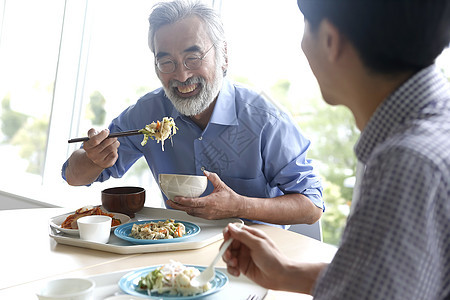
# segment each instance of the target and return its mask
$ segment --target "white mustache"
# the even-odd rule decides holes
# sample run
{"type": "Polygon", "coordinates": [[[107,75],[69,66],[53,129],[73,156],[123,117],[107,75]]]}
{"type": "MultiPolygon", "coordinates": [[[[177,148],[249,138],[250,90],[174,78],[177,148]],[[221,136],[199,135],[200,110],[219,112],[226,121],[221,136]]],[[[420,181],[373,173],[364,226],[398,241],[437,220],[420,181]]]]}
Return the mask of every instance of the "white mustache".
{"type": "Polygon", "coordinates": [[[170,80],[169,82],[169,86],[173,88],[175,88],[181,86],[185,86],[194,84],[199,83],[203,85],[205,85],[206,80],[201,77],[190,77],[192,78],[188,78],[185,82],[181,82],[175,79],[170,80]]]}

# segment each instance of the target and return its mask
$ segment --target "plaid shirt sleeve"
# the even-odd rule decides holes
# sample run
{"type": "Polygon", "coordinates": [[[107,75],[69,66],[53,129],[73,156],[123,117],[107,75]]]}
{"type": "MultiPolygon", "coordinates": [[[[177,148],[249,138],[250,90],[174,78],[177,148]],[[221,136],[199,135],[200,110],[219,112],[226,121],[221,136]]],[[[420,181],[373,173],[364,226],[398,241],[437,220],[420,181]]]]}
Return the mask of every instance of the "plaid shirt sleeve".
{"type": "Polygon", "coordinates": [[[315,288],[314,299],[448,299],[450,292],[450,172],[449,159],[440,157],[439,153],[448,153],[441,141],[430,139],[429,149],[435,149],[425,156],[419,151],[414,151],[414,145],[406,147],[391,145],[375,152],[370,160],[362,183],[361,198],[357,203],[354,212],[348,221],[339,250],[329,267],[322,273],[315,288]]]}

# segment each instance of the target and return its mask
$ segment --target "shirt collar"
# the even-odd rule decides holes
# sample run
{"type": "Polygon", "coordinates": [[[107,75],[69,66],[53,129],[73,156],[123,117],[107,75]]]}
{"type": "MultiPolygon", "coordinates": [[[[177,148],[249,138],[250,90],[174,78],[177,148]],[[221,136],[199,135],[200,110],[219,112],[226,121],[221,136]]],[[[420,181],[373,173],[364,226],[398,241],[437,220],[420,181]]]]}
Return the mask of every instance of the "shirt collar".
{"type": "Polygon", "coordinates": [[[224,78],[221,91],[220,92],[213,111],[210,122],[211,123],[222,125],[239,125],[236,112],[235,91],[234,86],[225,78],[224,78]]]}
{"type": "MultiPolygon", "coordinates": [[[[235,94],[235,90],[233,85],[225,78],[223,80],[222,87],[220,91],[209,123],[212,123],[222,125],[239,125],[236,111],[235,94]]],[[[174,119],[181,118],[187,118],[186,116],[182,115],[173,107],[171,115],[174,119]]],[[[168,98],[167,101],[171,101],[168,98]]]]}
{"type": "Polygon", "coordinates": [[[420,71],[414,75],[403,84],[382,102],[373,114],[355,146],[355,153],[359,160],[366,163],[375,147],[386,140],[392,133],[398,130],[400,126],[406,123],[410,118],[415,117],[431,102],[436,99],[435,95],[444,85],[448,84],[446,80],[433,64],[432,65],[420,71]]]}

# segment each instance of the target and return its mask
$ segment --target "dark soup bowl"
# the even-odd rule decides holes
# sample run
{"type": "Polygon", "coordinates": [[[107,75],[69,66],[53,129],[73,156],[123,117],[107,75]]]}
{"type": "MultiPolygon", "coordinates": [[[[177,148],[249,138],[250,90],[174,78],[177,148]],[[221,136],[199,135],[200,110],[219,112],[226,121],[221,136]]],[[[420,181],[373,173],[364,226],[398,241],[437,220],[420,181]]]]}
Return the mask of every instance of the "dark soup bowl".
{"type": "Polygon", "coordinates": [[[125,187],[115,187],[106,189],[101,192],[101,201],[104,208],[110,212],[114,212],[126,214],[131,218],[135,217],[135,213],[139,211],[144,207],[145,199],[145,189],[141,187],[123,186],[125,187]]]}

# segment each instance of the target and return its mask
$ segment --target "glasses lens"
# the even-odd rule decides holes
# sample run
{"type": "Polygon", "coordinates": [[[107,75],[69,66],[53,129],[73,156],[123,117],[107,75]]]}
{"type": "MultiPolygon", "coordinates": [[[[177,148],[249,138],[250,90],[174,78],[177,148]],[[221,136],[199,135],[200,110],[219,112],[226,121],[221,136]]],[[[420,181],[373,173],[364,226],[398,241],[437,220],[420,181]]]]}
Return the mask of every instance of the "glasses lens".
{"type": "Polygon", "coordinates": [[[197,56],[193,55],[186,57],[184,63],[187,69],[194,70],[200,68],[202,61],[201,63],[201,58],[197,56]]]}
{"type": "Polygon", "coordinates": [[[175,69],[175,64],[173,61],[169,60],[162,60],[157,62],[157,68],[163,73],[170,73],[174,71],[175,69]]]}

